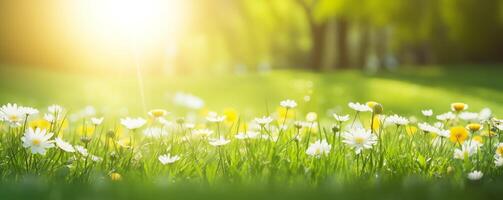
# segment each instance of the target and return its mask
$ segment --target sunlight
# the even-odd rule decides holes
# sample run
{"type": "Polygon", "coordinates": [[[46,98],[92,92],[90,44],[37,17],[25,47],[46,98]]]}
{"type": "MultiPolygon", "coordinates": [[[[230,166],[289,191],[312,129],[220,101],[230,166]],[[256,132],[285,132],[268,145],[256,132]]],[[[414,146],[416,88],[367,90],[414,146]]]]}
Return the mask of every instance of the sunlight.
{"type": "Polygon", "coordinates": [[[159,43],[167,38],[176,38],[185,23],[185,1],[166,0],[76,0],[71,2],[68,17],[70,15],[69,24],[74,27],[74,31],[87,41],[91,40],[94,44],[98,43],[101,46],[109,45],[126,47],[145,48],[159,43]]]}

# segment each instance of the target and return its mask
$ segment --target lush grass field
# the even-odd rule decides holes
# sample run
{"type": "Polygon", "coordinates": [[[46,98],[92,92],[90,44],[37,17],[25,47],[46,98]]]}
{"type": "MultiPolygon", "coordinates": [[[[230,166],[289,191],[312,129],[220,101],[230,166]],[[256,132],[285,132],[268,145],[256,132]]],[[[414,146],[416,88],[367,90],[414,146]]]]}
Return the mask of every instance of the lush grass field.
{"type": "MultiPolygon", "coordinates": [[[[503,68],[496,66],[457,66],[440,68],[428,67],[405,69],[392,73],[381,73],[369,75],[356,71],[335,72],[326,74],[315,74],[306,72],[278,71],[265,74],[227,75],[158,76],[144,75],[146,109],[159,107],[172,111],[177,109],[173,104],[172,97],[176,91],[188,92],[205,99],[207,109],[221,111],[226,108],[232,108],[249,113],[251,117],[269,112],[277,107],[277,102],[286,99],[294,99],[298,101],[303,110],[310,111],[325,112],[328,108],[343,111],[350,111],[346,105],[350,101],[365,102],[371,100],[381,102],[388,111],[413,115],[419,115],[419,109],[443,110],[453,102],[464,102],[470,105],[473,111],[489,107],[496,113],[503,113],[503,81],[501,77],[503,68]],[[301,103],[305,95],[312,97],[310,103],[301,103]]],[[[27,68],[0,68],[0,103],[15,102],[36,107],[42,107],[56,103],[74,110],[88,105],[113,109],[126,107],[135,114],[142,112],[141,99],[136,74],[127,72],[105,74],[58,72],[27,68]]]]}
{"type": "MultiPolygon", "coordinates": [[[[14,103],[39,108],[41,113],[47,113],[47,105],[58,104],[64,106],[69,114],[78,112],[87,105],[93,105],[97,110],[96,116],[106,117],[103,124],[91,127],[87,117],[65,124],[64,119],[57,121],[47,129],[74,145],[86,146],[90,154],[102,157],[101,161],[91,162],[90,157],[80,152],[73,153],[63,152],[56,147],[48,150],[45,156],[35,154],[22,146],[19,139],[26,132],[20,127],[11,127],[5,121],[2,125],[0,175],[0,199],[21,198],[66,199],[78,196],[83,199],[142,198],[148,193],[152,199],[170,197],[177,199],[205,198],[240,199],[329,199],[335,197],[346,199],[354,198],[397,199],[408,197],[418,199],[443,199],[496,198],[503,194],[497,189],[502,183],[503,168],[494,167],[495,146],[502,137],[498,135],[490,137],[484,135],[490,122],[480,122],[486,129],[475,131],[462,141],[452,142],[452,138],[419,131],[417,122],[432,122],[436,120],[422,116],[421,110],[432,109],[435,115],[449,111],[452,102],[462,102],[469,105],[469,111],[478,112],[488,106],[497,118],[503,113],[503,82],[500,78],[503,71],[500,67],[466,67],[458,66],[445,68],[429,67],[401,70],[393,73],[363,74],[356,71],[337,72],[322,74],[291,71],[276,71],[265,74],[223,75],[159,76],[144,74],[145,105],[141,97],[136,74],[127,73],[105,74],[58,72],[21,68],[0,68],[0,100],[1,104],[14,103]],[[381,120],[371,134],[379,135],[374,146],[364,149],[360,155],[342,136],[354,119],[361,119],[364,127],[370,130],[371,113],[357,114],[346,105],[350,102],[376,101],[383,105],[385,115],[398,114],[405,117],[414,116],[408,125],[384,127],[381,120]],[[189,110],[173,103],[173,96],[179,91],[189,92],[203,98],[206,106],[196,111],[195,128],[210,128],[215,135],[223,136],[232,141],[218,145],[208,144],[207,138],[185,138],[193,131],[177,123],[189,110]],[[168,127],[169,135],[159,139],[142,136],[143,127],[138,130],[126,130],[118,120],[127,116],[141,116],[148,119],[146,111],[160,107],[173,113],[164,117],[176,126],[168,127]],[[250,128],[245,128],[255,117],[271,115],[275,121],[256,130],[267,139],[237,140],[236,134],[250,128]],[[483,137],[483,146],[477,148],[475,155],[464,159],[453,158],[453,150],[461,147],[460,143],[471,142],[475,135],[483,137]],[[223,114],[232,110],[233,121],[212,123],[205,120],[209,110],[223,114]],[[280,100],[295,99],[299,105],[283,116],[277,113],[280,100]],[[310,154],[305,151],[316,141],[327,140],[332,150],[325,154],[317,150],[310,154]],[[159,164],[158,156],[167,153],[181,155],[181,159],[166,165],[159,164]],[[331,116],[333,112],[349,115],[351,120],[340,123],[340,129],[332,130],[333,125],[339,123],[331,116]],[[478,181],[469,181],[465,175],[474,170],[482,170],[485,177],[478,181]],[[297,121],[308,121],[305,116],[309,112],[317,112],[319,117],[297,129],[297,121]],[[284,123],[290,127],[283,132],[276,128],[284,123]],[[129,139],[128,143],[134,142],[133,148],[123,144],[121,139],[129,139]],[[269,141],[275,133],[279,140],[269,141]],[[143,157],[136,158],[137,150],[143,157]],[[310,127],[315,122],[320,125],[310,127]]],[[[445,128],[464,126],[471,121],[456,118],[451,121],[443,121],[445,128]]],[[[155,120],[147,123],[146,127],[168,126],[155,120]]]]}

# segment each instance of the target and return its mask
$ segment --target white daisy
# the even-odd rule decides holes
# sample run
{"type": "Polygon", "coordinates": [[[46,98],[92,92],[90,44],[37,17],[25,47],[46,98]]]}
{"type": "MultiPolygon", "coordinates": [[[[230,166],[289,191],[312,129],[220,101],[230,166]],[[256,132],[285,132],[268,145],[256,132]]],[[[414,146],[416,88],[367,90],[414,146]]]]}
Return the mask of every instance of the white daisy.
{"type": "Polygon", "coordinates": [[[54,123],[56,121],[56,117],[52,114],[46,113],[45,115],[44,113],[43,119],[49,122],[54,123]]]}
{"type": "Polygon", "coordinates": [[[451,120],[455,119],[456,116],[451,112],[446,112],[448,113],[444,113],[436,116],[437,119],[441,121],[451,120]]]}
{"type": "Polygon", "coordinates": [[[310,155],[308,156],[318,157],[318,158],[322,156],[322,155],[326,155],[330,153],[331,147],[325,139],[321,141],[319,141],[319,140],[311,144],[306,151],[306,154],[310,155]]]}
{"type": "Polygon", "coordinates": [[[296,107],[297,107],[297,103],[293,100],[289,99],[285,100],[284,100],[280,102],[280,106],[287,109],[292,109],[296,107]]]}
{"type": "Polygon", "coordinates": [[[189,93],[177,92],[174,97],[173,100],[175,104],[181,106],[196,110],[204,107],[204,101],[200,98],[189,93]]]}
{"type": "Polygon", "coordinates": [[[454,152],[454,158],[457,159],[463,160],[470,157],[476,153],[478,149],[478,145],[473,143],[472,143],[467,142],[462,145],[461,149],[455,149],[454,152]]]}
{"type": "Polygon", "coordinates": [[[167,164],[171,164],[179,160],[181,158],[177,155],[172,156],[169,154],[165,155],[160,155],[158,158],[161,163],[161,164],[165,165],[167,164]]]}
{"type": "Polygon", "coordinates": [[[363,128],[354,128],[350,130],[345,132],[343,136],[344,140],[342,141],[352,148],[354,148],[355,152],[358,154],[363,150],[372,148],[373,145],[377,143],[377,139],[376,135],[372,134],[370,130],[367,130],[363,128]]]}
{"type": "Polygon", "coordinates": [[[483,173],[480,171],[474,170],[476,171],[473,171],[469,173],[468,172],[467,178],[470,180],[475,181],[479,180],[483,177],[483,173]]]}
{"type": "Polygon", "coordinates": [[[205,118],[210,122],[216,123],[221,122],[225,120],[226,116],[220,116],[215,112],[209,112],[207,117],[205,118]]]}
{"type": "Polygon", "coordinates": [[[44,129],[40,129],[38,128],[34,130],[30,127],[27,132],[25,132],[23,137],[21,139],[23,143],[23,147],[31,149],[31,153],[36,154],[45,155],[47,149],[50,148],[54,147],[53,141],[49,140],[53,135],[53,133],[47,133],[46,135],[46,130],[44,129]]]}
{"type": "Polygon", "coordinates": [[[137,129],[143,126],[146,122],[146,120],[140,117],[136,118],[132,118],[128,117],[120,120],[122,125],[126,127],[128,129],[132,130],[137,129]]]}
{"type": "Polygon", "coordinates": [[[150,117],[155,118],[163,117],[167,115],[169,113],[166,110],[162,109],[154,109],[150,111],[149,110],[148,114],[150,117]]]}
{"type": "Polygon", "coordinates": [[[423,115],[427,117],[431,117],[433,115],[433,111],[430,109],[426,110],[423,110],[421,111],[423,115]]]}
{"type": "Polygon", "coordinates": [[[156,127],[148,127],[150,128],[146,128],[143,132],[144,135],[149,138],[160,138],[161,136],[165,136],[166,134],[163,130],[163,129],[156,127]]]}
{"type": "Polygon", "coordinates": [[[334,117],[336,121],[343,122],[348,121],[350,119],[349,115],[341,115],[333,114],[333,118],[334,117]]]}
{"type": "Polygon", "coordinates": [[[64,109],[63,107],[59,105],[54,104],[48,107],[48,112],[52,114],[58,114],[62,113],[64,109]]]}
{"type": "Polygon", "coordinates": [[[253,139],[257,138],[260,134],[258,132],[252,131],[248,131],[245,133],[241,132],[235,135],[236,139],[242,140],[247,139],[253,139]]]}
{"type": "Polygon", "coordinates": [[[349,102],[348,105],[350,108],[358,112],[372,112],[372,107],[371,109],[368,105],[364,104],[349,102]]]}
{"type": "Polygon", "coordinates": [[[98,126],[102,123],[104,119],[103,117],[99,118],[94,117],[92,118],[91,119],[91,123],[96,126],[98,126]]]}
{"type": "Polygon", "coordinates": [[[491,109],[487,108],[482,109],[479,113],[479,119],[480,121],[489,120],[491,118],[492,114],[492,113],[491,109]]]}
{"type": "Polygon", "coordinates": [[[390,116],[386,118],[386,122],[388,123],[392,123],[392,124],[405,126],[406,125],[409,123],[409,120],[401,116],[395,114],[395,115],[390,116]]]}
{"type": "Polygon", "coordinates": [[[0,109],[0,118],[3,118],[3,120],[8,122],[10,126],[15,127],[17,127],[21,125],[24,120],[26,116],[24,112],[23,107],[19,106],[19,108],[17,104],[12,104],[8,103],[7,105],[3,105],[0,109]]]}
{"type": "Polygon", "coordinates": [[[503,157],[499,156],[495,156],[495,158],[494,156],[495,160],[494,162],[496,167],[500,167],[503,166],[503,157]]]}
{"type": "Polygon", "coordinates": [[[55,138],[55,140],[56,146],[63,150],[63,151],[68,152],[75,152],[75,149],[74,148],[70,143],[66,142],[60,138],[55,138]]]}
{"type": "Polygon", "coordinates": [[[262,116],[264,117],[256,118],[254,120],[255,122],[260,125],[263,126],[267,125],[273,121],[273,120],[274,119],[269,116],[262,116]]]}
{"type": "Polygon", "coordinates": [[[479,118],[479,114],[478,113],[470,112],[462,112],[459,114],[459,118],[464,120],[467,121],[473,121],[478,119],[479,118]]]}
{"type": "Polygon", "coordinates": [[[213,146],[222,146],[227,144],[230,143],[230,140],[225,139],[222,135],[220,138],[216,139],[210,139],[209,144],[213,146]]]}
{"type": "Polygon", "coordinates": [[[85,157],[87,157],[89,155],[88,150],[84,147],[79,145],[75,145],[75,150],[80,154],[85,157]]]}
{"type": "Polygon", "coordinates": [[[92,161],[97,162],[101,162],[103,159],[100,157],[95,155],[91,155],[90,157],[92,161]]]}
{"type": "Polygon", "coordinates": [[[21,111],[26,115],[34,115],[39,113],[40,112],[36,109],[31,107],[26,107],[22,106],[24,107],[20,107],[21,111]]]}
{"type": "Polygon", "coordinates": [[[316,121],[318,116],[317,115],[315,112],[311,112],[307,113],[306,117],[306,121],[311,122],[312,122],[316,121]]]}

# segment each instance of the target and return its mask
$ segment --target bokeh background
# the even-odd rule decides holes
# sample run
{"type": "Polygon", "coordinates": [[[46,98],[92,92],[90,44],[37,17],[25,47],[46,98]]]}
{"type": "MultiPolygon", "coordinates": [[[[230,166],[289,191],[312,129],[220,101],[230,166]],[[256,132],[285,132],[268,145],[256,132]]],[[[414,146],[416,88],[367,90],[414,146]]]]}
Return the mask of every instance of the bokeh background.
{"type": "Polygon", "coordinates": [[[264,112],[281,99],[290,98],[306,102],[306,108],[322,111],[346,105],[347,101],[366,101],[371,99],[382,102],[396,112],[424,108],[446,108],[451,101],[465,101],[477,109],[488,106],[498,111],[503,110],[502,78],[503,44],[503,1],[499,0],[287,0],[45,0],[0,0],[0,39],[1,101],[43,106],[52,103],[59,103],[69,107],[90,105],[124,107],[141,111],[142,107],[171,107],[173,97],[176,92],[183,91],[202,97],[210,109],[221,110],[229,107],[258,112],[264,112]]]}

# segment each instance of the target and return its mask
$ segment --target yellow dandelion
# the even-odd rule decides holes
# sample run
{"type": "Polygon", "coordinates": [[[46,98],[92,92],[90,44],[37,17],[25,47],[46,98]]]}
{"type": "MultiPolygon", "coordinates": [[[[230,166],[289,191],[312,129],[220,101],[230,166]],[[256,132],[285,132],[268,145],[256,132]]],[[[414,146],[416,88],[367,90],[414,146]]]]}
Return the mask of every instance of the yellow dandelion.
{"type": "Polygon", "coordinates": [[[452,111],[454,111],[459,112],[467,109],[468,107],[468,105],[464,103],[460,103],[458,102],[456,103],[452,103],[451,106],[452,111]]]}
{"type": "Polygon", "coordinates": [[[115,172],[110,174],[110,179],[113,181],[121,181],[122,179],[122,177],[119,173],[115,172]]]}
{"type": "Polygon", "coordinates": [[[417,127],[409,125],[405,127],[406,133],[410,136],[414,135],[417,131],[418,130],[417,127]]]}
{"type": "Polygon", "coordinates": [[[229,123],[232,123],[237,121],[238,119],[238,114],[236,110],[237,109],[231,108],[225,108],[223,112],[223,115],[226,116],[225,121],[229,123]]]}
{"type": "Polygon", "coordinates": [[[295,114],[295,111],[292,109],[288,109],[288,112],[286,108],[282,107],[278,107],[277,110],[278,116],[280,120],[285,119],[285,118],[288,119],[293,118],[295,114]]]}
{"type": "Polygon", "coordinates": [[[383,110],[383,106],[379,103],[374,101],[370,101],[365,104],[372,109],[374,114],[382,114],[383,110]]]}
{"type": "Polygon", "coordinates": [[[483,138],[481,136],[477,135],[478,136],[473,136],[472,140],[478,142],[479,144],[483,144],[483,138]]]}
{"type": "Polygon", "coordinates": [[[378,131],[381,125],[380,122],[381,124],[381,122],[378,116],[374,116],[373,120],[372,127],[374,133],[378,131]]]}
{"type": "Polygon", "coordinates": [[[463,127],[452,127],[450,130],[450,140],[455,143],[463,143],[468,137],[468,131],[463,127]]]}
{"type": "Polygon", "coordinates": [[[44,129],[48,130],[49,129],[51,124],[50,123],[50,122],[44,119],[39,119],[32,121],[29,123],[29,127],[30,127],[35,130],[37,128],[44,129]]]}
{"type": "Polygon", "coordinates": [[[77,134],[81,136],[90,136],[94,133],[95,127],[90,125],[81,125],[77,127],[77,134]]]}

